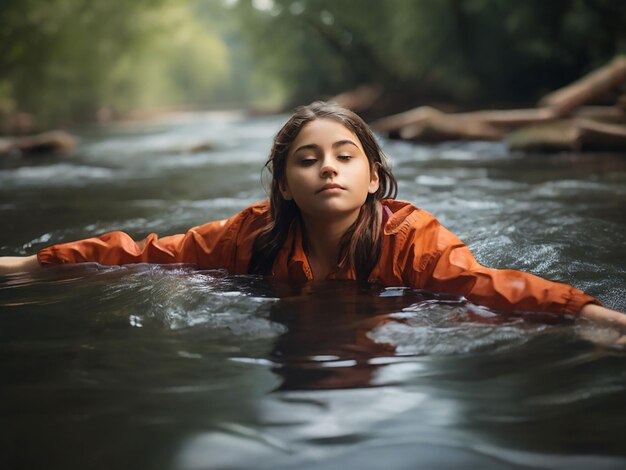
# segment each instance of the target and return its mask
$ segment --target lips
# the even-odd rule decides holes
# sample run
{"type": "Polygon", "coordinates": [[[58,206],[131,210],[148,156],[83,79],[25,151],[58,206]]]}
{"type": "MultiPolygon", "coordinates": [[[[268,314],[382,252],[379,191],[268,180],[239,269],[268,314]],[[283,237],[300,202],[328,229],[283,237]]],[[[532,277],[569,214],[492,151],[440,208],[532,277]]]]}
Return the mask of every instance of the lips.
{"type": "Polygon", "coordinates": [[[323,191],[335,189],[345,190],[346,189],[342,186],[338,184],[334,183],[327,183],[317,191],[316,190],[316,194],[323,192],[323,191]]]}

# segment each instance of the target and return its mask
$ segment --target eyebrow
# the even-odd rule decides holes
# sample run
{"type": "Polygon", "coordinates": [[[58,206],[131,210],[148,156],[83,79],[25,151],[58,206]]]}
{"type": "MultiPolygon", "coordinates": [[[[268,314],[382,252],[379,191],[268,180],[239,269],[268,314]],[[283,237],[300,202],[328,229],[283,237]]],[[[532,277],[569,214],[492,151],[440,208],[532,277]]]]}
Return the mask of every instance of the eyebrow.
{"type": "MultiPolygon", "coordinates": [[[[336,148],[345,145],[352,145],[358,149],[359,149],[358,145],[354,142],[348,139],[344,139],[336,142],[332,144],[332,148],[336,148]]],[[[310,149],[314,150],[320,148],[320,146],[316,144],[312,143],[313,144],[306,144],[301,146],[296,149],[293,153],[294,154],[302,150],[310,149]]]]}

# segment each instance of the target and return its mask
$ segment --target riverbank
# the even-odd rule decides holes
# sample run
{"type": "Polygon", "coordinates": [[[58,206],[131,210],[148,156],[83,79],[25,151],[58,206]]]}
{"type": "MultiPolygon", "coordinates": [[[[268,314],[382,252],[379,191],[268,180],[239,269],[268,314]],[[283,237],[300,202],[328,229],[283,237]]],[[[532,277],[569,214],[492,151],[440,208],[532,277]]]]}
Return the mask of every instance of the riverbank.
{"type": "MultiPolygon", "coordinates": [[[[503,141],[510,150],[526,152],[593,151],[626,151],[626,56],[618,56],[609,63],[574,82],[543,97],[534,108],[518,109],[491,109],[457,112],[452,105],[423,105],[395,114],[379,116],[386,109],[396,109],[398,104],[383,87],[376,85],[364,85],[354,90],[328,98],[370,119],[372,128],[385,137],[419,143],[434,143],[450,141],[503,141]]],[[[0,138],[0,156],[19,153],[56,152],[67,153],[76,146],[75,138],[65,132],[57,130],[34,135],[0,138]]],[[[175,117],[205,112],[188,106],[133,111],[122,116],[104,108],[97,115],[95,123],[130,125],[146,122],[170,121],[175,117]]],[[[287,110],[274,107],[270,109],[224,110],[225,115],[240,114],[255,116],[278,114],[287,110]]],[[[190,151],[209,148],[204,145],[197,147],[194,143],[190,151]]]]}
{"type": "MultiPolygon", "coordinates": [[[[427,143],[457,140],[468,141],[504,141],[511,150],[532,152],[543,151],[626,151],[626,56],[618,56],[609,63],[574,82],[543,97],[535,108],[523,109],[495,109],[466,112],[450,112],[431,106],[422,106],[374,120],[371,124],[376,131],[390,138],[427,143]]],[[[386,95],[379,87],[362,87],[352,92],[338,95],[332,99],[343,105],[359,112],[366,113],[377,106],[377,102],[386,95]]]]}

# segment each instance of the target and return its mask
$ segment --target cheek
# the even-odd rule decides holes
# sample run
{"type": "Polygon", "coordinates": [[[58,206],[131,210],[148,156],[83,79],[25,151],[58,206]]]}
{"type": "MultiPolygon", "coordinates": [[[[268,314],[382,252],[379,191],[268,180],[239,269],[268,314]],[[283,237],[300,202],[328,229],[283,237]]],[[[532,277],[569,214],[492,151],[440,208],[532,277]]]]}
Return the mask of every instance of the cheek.
{"type": "Polygon", "coordinates": [[[297,194],[299,189],[302,185],[302,180],[301,175],[299,175],[298,171],[294,171],[293,167],[291,168],[287,167],[285,171],[283,179],[279,185],[279,187],[283,196],[289,199],[293,199],[294,193],[297,194]]]}
{"type": "Polygon", "coordinates": [[[371,182],[373,175],[374,177],[373,171],[374,170],[370,168],[368,163],[365,163],[361,169],[360,174],[360,178],[367,186],[371,182]]]}
{"type": "Polygon", "coordinates": [[[312,176],[312,172],[310,168],[302,168],[294,166],[286,170],[285,177],[287,184],[292,190],[298,188],[296,187],[302,184],[306,184],[310,180],[312,176]]]}

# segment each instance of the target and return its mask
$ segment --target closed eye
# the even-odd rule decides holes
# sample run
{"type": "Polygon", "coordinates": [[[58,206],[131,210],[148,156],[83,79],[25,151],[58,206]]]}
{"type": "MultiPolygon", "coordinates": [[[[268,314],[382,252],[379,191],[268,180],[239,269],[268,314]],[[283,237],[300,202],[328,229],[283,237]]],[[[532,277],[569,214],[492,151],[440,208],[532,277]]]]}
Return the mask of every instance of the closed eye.
{"type": "Polygon", "coordinates": [[[314,158],[304,158],[299,161],[299,164],[302,166],[312,166],[318,160],[314,158]]]}
{"type": "Polygon", "coordinates": [[[352,159],[353,157],[350,155],[339,155],[337,158],[340,160],[344,161],[348,161],[352,159]]]}

